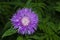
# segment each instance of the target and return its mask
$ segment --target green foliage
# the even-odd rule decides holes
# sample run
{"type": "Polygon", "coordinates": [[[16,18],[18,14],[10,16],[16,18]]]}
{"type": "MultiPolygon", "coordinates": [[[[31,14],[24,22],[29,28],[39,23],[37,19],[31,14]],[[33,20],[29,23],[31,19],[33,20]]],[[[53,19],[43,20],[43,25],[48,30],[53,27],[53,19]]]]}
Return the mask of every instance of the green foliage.
{"type": "Polygon", "coordinates": [[[2,38],[6,36],[9,36],[15,33],[17,33],[15,32],[17,31],[12,28],[11,28],[6,31],[5,32],[2,36],[2,38]]]}
{"type": "Polygon", "coordinates": [[[56,5],[55,7],[56,11],[59,11],[60,13],[60,2],[56,2],[57,7],[56,5]]]}
{"type": "Polygon", "coordinates": [[[11,22],[9,22],[11,21],[7,22],[4,28],[4,30],[11,28],[12,26],[11,22]]]}
{"type": "Polygon", "coordinates": [[[23,37],[22,36],[18,36],[17,39],[18,40],[23,40],[23,37]]]}
{"type": "Polygon", "coordinates": [[[13,27],[10,21],[5,25],[5,26],[3,30],[4,31],[5,31],[2,36],[2,38],[8,36],[12,35],[12,34],[16,33],[17,30],[13,29],[13,27]]]}
{"type": "Polygon", "coordinates": [[[60,40],[60,1],[57,0],[0,0],[0,39],[2,38],[3,40],[5,40],[4,38],[6,37],[6,40],[11,40],[12,38],[13,37],[13,40],[60,40]],[[17,30],[13,29],[12,23],[11,25],[10,19],[12,16],[16,12],[17,9],[19,9],[19,8],[24,8],[24,7],[27,7],[27,8],[32,8],[33,11],[35,11],[39,18],[39,22],[37,27],[38,27],[37,31],[34,34],[31,35],[21,35],[21,34],[18,34],[16,35],[15,33],[17,32],[17,30]],[[15,34],[16,35],[16,37],[13,37],[14,35],[13,34],[15,34]],[[10,35],[11,37],[9,37],[10,35]],[[8,36],[8,37],[7,36],[8,36]],[[7,39],[8,38],[8,39],[7,39]],[[16,39],[15,39],[16,38],[16,39]]]}

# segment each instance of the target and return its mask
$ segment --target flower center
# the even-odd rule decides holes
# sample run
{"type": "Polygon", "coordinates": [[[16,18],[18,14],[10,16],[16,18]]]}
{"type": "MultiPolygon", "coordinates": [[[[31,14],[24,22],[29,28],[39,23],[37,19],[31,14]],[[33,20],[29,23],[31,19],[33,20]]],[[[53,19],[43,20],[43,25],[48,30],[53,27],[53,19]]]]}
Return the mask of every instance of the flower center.
{"type": "Polygon", "coordinates": [[[27,26],[30,22],[29,17],[23,17],[21,21],[24,26],[27,26]]]}

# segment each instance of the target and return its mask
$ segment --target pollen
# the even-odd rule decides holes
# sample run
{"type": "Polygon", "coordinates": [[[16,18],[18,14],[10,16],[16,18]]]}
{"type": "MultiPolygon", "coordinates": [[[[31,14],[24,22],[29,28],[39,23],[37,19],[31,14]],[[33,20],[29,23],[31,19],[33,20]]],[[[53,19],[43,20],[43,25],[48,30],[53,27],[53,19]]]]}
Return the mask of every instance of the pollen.
{"type": "Polygon", "coordinates": [[[30,22],[29,17],[23,17],[21,21],[24,26],[27,26],[30,22]]]}

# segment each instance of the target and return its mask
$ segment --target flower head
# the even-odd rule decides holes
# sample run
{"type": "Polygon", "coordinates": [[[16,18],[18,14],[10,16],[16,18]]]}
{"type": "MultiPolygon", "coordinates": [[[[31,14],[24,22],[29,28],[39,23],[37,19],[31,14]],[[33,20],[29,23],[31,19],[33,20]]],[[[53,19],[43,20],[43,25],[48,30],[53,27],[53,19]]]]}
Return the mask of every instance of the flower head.
{"type": "Polygon", "coordinates": [[[22,8],[24,9],[19,10],[21,9],[17,10],[17,11],[13,16],[11,19],[11,21],[14,27],[14,29],[17,29],[18,31],[18,33],[23,34],[32,34],[36,31],[34,30],[37,30],[38,18],[37,14],[34,13],[31,9],[27,8],[22,8]]]}

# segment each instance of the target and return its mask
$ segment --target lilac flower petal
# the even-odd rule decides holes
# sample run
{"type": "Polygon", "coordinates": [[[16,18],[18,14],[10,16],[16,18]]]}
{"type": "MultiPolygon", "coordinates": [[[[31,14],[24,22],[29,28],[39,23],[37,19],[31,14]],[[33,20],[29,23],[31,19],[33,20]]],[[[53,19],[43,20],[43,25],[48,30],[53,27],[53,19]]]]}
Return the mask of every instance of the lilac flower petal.
{"type": "Polygon", "coordinates": [[[17,10],[17,11],[13,16],[11,19],[11,21],[14,27],[14,29],[17,29],[19,34],[24,34],[22,35],[26,34],[30,34],[29,35],[34,33],[35,31],[36,30],[37,30],[38,18],[37,14],[34,13],[31,9],[32,8],[28,9],[30,8],[25,8],[21,9],[17,10]]]}

